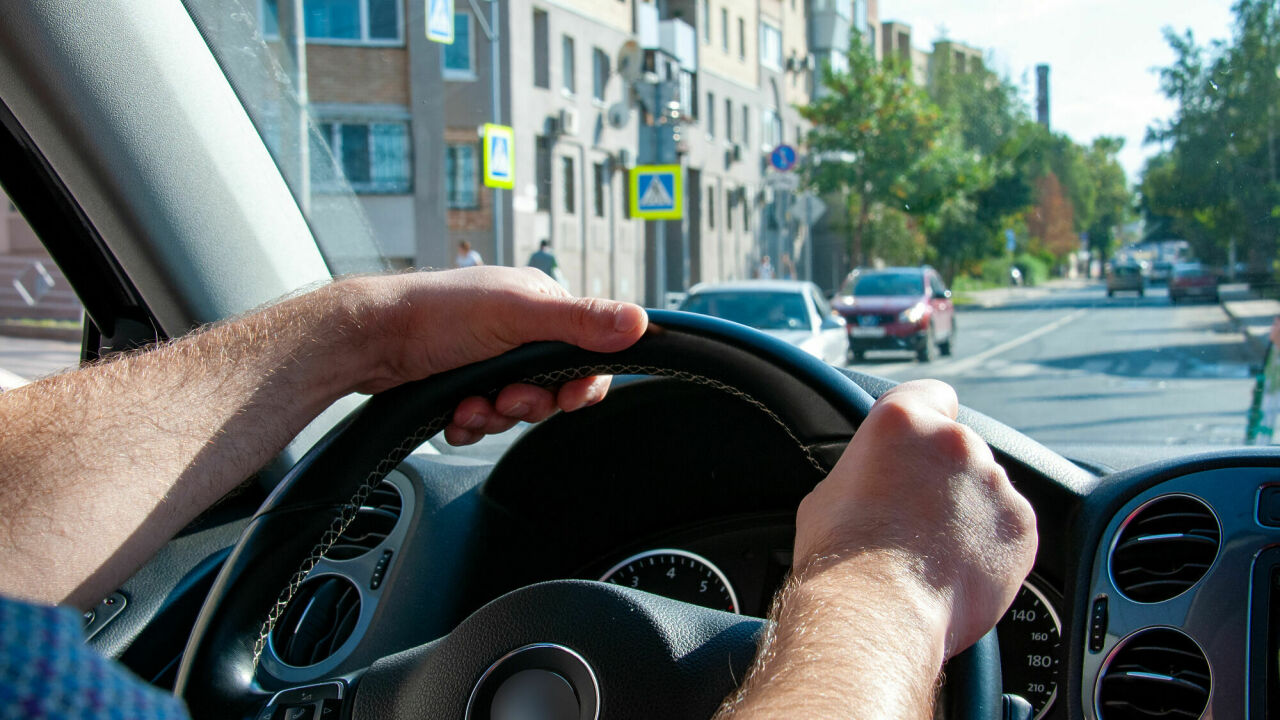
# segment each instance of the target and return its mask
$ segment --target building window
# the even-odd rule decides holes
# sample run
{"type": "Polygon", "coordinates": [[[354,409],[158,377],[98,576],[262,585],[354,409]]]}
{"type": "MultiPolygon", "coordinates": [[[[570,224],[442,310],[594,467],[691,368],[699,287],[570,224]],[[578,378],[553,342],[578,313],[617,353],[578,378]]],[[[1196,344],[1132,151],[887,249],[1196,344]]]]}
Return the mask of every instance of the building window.
{"type": "Polygon", "coordinates": [[[780,29],[768,23],[762,22],[760,26],[760,64],[768,68],[780,71],[782,67],[782,37],[780,29]]]}
{"type": "Polygon", "coordinates": [[[322,160],[329,155],[321,151],[312,155],[312,179],[318,189],[335,183],[340,174],[355,192],[373,194],[398,194],[411,192],[411,163],[408,124],[404,122],[332,122],[319,122],[318,129],[321,140],[328,144],[335,164],[330,165],[322,160]]]}
{"type": "Polygon", "coordinates": [[[707,132],[708,137],[714,137],[715,131],[715,95],[709,91],[706,96],[707,98],[706,106],[707,132]]]}
{"type": "Polygon", "coordinates": [[[750,217],[751,219],[750,203],[748,198],[744,193],[739,204],[740,204],[742,211],[742,220],[743,230],[747,232],[751,231],[751,226],[750,217]]]}
{"type": "MultiPolygon", "coordinates": [[[[401,5],[400,0],[304,0],[303,9],[305,30],[307,39],[324,42],[386,44],[403,43],[401,5]]],[[[262,26],[266,37],[279,37],[279,0],[262,0],[262,26]]]]}
{"type": "Polygon", "coordinates": [[[575,163],[574,158],[567,156],[562,156],[561,160],[563,181],[564,199],[563,208],[565,213],[570,214],[575,214],[576,210],[575,196],[576,190],[575,175],[575,163]]]}
{"type": "Polygon", "coordinates": [[[443,73],[446,78],[455,77],[463,77],[474,78],[475,74],[474,55],[474,36],[472,30],[472,19],[470,13],[455,13],[454,20],[454,40],[452,44],[442,45],[443,61],[443,73]]]}
{"type": "Polygon", "coordinates": [[[744,18],[738,18],[738,39],[739,55],[740,59],[745,60],[746,56],[745,47],[746,49],[746,27],[744,18]]]}
{"type": "Polygon", "coordinates": [[[446,146],[446,199],[448,209],[473,209],[478,207],[477,165],[477,148],[475,144],[463,144],[446,146]]]}
{"type": "Polygon", "coordinates": [[[761,115],[762,119],[761,122],[762,144],[767,149],[771,149],[782,143],[782,132],[781,119],[776,110],[772,108],[764,108],[761,115]]]}
{"type": "Polygon", "coordinates": [[[729,11],[725,8],[721,8],[721,29],[722,51],[728,54],[730,45],[729,40],[730,31],[729,26],[729,11]]]}
{"type": "Polygon", "coordinates": [[[534,86],[549,89],[550,85],[549,60],[549,28],[547,12],[542,10],[533,10],[533,30],[534,34],[533,61],[534,86]]]}
{"type": "Polygon", "coordinates": [[[714,229],[716,217],[715,206],[715,189],[714,185],[708,185],[707,190],[707,224],[710,229],[714,229]]]}
{"type": "Polygon", "coordinates": [[[744,146],[749,147],[751,135],[750,130],[750,123],[751,111],[750,107],[744,104],[742,107],[742,113],[741,117],[742,125],[741,129],[742,133],[741,141],[744,146]]]}
{"type": "Polygon", "coordinates": [[[593,48],[593,99],[597,101],[603,102],[605,98],[605,92],[610,76],[611,71],[610,64],[610,59],[607,53],[598,48],[593,48]]]}
{"type": "Polygon", "coordinates": [[[567,34],[562,37],[562,88],[565,93],[572,94],[576,94],[575,55],[575,42],[573,38],[567,34]]]}
{"type": "Polygon", "coordinates": [[[726,188],[726,217],[725,226],[727,231],[733,231],[733,215],[736,210],[737,200],[734,189],[726,188]]]}
{"type": "Polygon", "coordinates": [[[734,139],[734,122],[733,103],[730,98],[726,98],[725,103],[725,115],[726,121],[725,130],[726,128],[725,138],[731,143],[734,139]]]}
{"type": "Polygon", "coordinates": [[[593,212],[595,217],[602,218],[605,216],[605,201],[607,189],[605,166],[603,163],[593,163],[593,212]]]}
{"type": "Polygon", "coordinates": [[[545,135],[536,137],[535,178],[537,197],[537,210],[542,211],[551,211],[552,179],[551,140],[545,135]]]}

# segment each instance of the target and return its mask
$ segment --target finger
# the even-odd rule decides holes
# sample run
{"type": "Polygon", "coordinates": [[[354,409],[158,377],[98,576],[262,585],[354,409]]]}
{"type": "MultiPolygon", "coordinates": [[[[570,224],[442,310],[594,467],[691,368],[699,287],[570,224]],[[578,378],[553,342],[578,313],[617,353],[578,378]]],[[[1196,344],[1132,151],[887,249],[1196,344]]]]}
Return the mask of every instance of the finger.
{"type": "MultiPolygon", "coordinates": [[[[531,292],[527,292],[518,312],[506,307],[507,312],[494,315],[495,322],[505,323],[503,336],[514,345],[543,340],[552,340],[570,343],[591,351],[604,352],[615,352],[631,345],[645,332],[648,320],[647,315],[638,305],[600,298],[578,298],[570,296],[558,285],[552,282],[550,288],[544,288],[540,279],[539,284],[531,292]]],[[[535,269],[530,272],[543,275],[535,269]]]]}
{"type": "Polygon", "coordinates": [[[903,405],[907,409],[929,408],[952,420],[956,419],[959,407],[957,395],[951,386],[939,380],[921,379],[902,383],[881,395],[875,405],[894,403],[903,405]]]}
{"type": "Polygon", "coordinates": [[[556,396],[553,390],[528,384],[511,384],[502,389],[492,405],[496,412],[506,417],[529,422],[538,422],[550,416],[557,408],[556,396]]]}
{"type": "Polygon", "coordinates": [[[483,433],[466,429],[453,424],[447,426],[444,432],[444,437],[449,444],[455,446],[464,446],[474,444],[484,437],[483,433]]]}
{"type": "Polygon", "coordinates": [[[595,404],[604,398],[611,383],[612,376],[594,376],[571,381],[564,384],[557,395],[557,403],[561,410],[571,412],[595,404]]]}
{"type": "Polygon", "coordinates": [[[481,431],[489,424],[491,416],[496,414],[491,405],[484,397],[472,396],[461,401],[455,409],[451,425],[461,430],[466,430],[474,432],[481,431]]]}

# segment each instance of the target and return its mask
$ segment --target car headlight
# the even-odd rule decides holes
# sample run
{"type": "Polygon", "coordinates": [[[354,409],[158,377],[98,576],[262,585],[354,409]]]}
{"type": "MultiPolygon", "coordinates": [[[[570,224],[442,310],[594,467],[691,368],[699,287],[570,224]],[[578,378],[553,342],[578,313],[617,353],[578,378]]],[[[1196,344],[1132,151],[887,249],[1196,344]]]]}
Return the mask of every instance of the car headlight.
{"type": "Polygon", "coordinates": [[[927,307],[924,303],[919,303],[901,312],[898,317],[899,322],[915,324],[919,322],[925,315],[927,307]]]}

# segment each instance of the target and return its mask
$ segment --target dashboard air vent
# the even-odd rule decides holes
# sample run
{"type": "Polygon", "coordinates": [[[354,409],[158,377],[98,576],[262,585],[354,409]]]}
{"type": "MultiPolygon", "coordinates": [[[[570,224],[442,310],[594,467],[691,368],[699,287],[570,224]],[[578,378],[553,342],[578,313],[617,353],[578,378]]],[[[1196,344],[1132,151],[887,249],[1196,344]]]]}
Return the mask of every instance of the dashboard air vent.
{"type": "Polygon", "coordinates": [[[1153,603],[1171,599],[1196,584],[1213,563],[1219,547],[1220,529],[1215,516],[1203,502],[1185,495],[1170,495],[1158,498],[1139,508],[1122,528],[1110,556],[1111,573],[1116,586],[1126,597],[1138,602],[1153,603]]]}
{"type": "Polygon", "coordinates": [[[1211,688],[1210,668],[1204,655],[1196,643],[1183,633],[1166,627],[1141,631],[1123,642],[1115,652],[1099,679],[1097,704],[1099,720],[1134,720],[1183,718],[1193,720],[1201,716],[1208,702],[1211,688]]]}
{"type": "Polygon", "coordinates": [[[291,601],[272,632],[272,646],[277,657],[285,664],[297,667],[314,665],[332,656],[351,635],[359,617],[361,603],[359,593],[355,586],[345,578],[334,576],[323,576],[304,583],[291,601]]]}
{"type": "Polygon", "coordinates": [[[368,497],[344,532],[327,552],[326,557],[333,560],[349,560],[360,556],[378,546],[393,530],[403,508],[400,493],[393,484],[384,480],[370,492],[368,497]]]}

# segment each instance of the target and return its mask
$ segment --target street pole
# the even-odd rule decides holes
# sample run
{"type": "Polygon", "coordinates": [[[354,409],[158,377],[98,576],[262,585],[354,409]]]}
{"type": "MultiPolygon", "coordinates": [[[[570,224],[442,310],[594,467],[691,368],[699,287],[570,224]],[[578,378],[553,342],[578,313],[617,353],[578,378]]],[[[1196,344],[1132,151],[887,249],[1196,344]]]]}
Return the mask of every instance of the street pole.
{"type": "MultiPolygon", "coordinates": [[[[657,220],[655,227],[655,261],[657,266],[655,275],[657,287],[656,306],[665,310],[667,289],[666,264],[666,220],[657,220]]],[[[663,117],[660,110],[661,104],[661,81],[652,82],[653,90],[653,98],[650,113],[654,133],[653,142],[654,159],[660,164],[664,158],[662,136],[663,125],[661,121],[663,117]]]]}
{"type": "MultiPolygon", "coordinates": [[[[500,34],[499,1],[489,0],[490,10],[490,20],[486,22],[485,16],[481,11],[476,0],[469,0],[473,15],[477,20],[490,45],[491,121],[496,124],[502,124],[500,51],[500,34]]],[[[493,225],[495,236],[494,264],[500,265],[504,264],[504,244],[505,240],[504,223],[504,207],[505,197],[500,193],[498,188],[490,188],[493,210],[493,225]]]]}
{"type": "Polygon", "coordinates": [[[291,0],[280,4],[277,20],[280,35],[293,56],[294,66],[293,78],[297,109],[296,116],[286,120],[286,126],[292,125],[292,139],[296,139],[296,153],[298,168],[296,183],[297,200],[304,215],[309,215],[311,194],[309,125],[308,118],[309,99],[305,23],[303,0],[291,0]]]}

